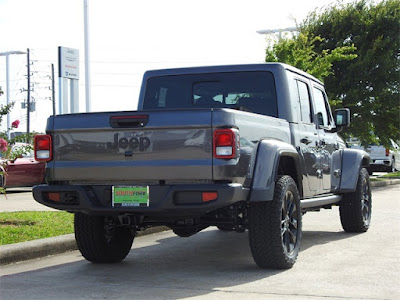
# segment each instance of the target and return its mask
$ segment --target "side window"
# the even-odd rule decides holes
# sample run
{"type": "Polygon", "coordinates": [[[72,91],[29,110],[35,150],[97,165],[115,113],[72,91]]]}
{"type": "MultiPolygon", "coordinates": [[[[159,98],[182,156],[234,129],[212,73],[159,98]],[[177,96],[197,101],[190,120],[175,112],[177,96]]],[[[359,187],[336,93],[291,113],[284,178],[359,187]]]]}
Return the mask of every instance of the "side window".
{"type": "Polygon", "coordinates": [[[317,117],[317,123],[318,127],[328,127],[332,124],[331,115],[329,110],[329,106],[327,105],[326,98],[323,91],[319,89],[314,87],[313,89],[314,95],[315,113],[317,117]]]}
{"type": "Polygon", "coordinates": [[[301,120],[305,123],[312,123],[312,116],[310,106],[310,95],[308,87],[308,85],[302,81],[296,80],[296,84],[297,86],[300,105],[301,115],[301,120]]]}

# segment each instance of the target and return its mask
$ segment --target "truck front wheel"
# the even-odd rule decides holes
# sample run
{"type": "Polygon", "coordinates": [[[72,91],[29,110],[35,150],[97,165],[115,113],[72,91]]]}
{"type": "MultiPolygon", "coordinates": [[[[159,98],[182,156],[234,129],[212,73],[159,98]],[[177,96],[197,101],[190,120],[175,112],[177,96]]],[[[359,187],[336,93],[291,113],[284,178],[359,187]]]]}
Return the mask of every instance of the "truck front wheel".
{"type": "Polygon", "coordinates": [[[83,213],[75,213],[74,224],[76,241],[79,249],[84,258],[94,263],[114,263],[122,261],[127,255],[131,249],[134,237],[129,227],[117,225],[119,221],[114,218],[101,216],[90,216],[83,213]]]}
{"type": "Polygon", "coordinates": [[[365,168],[362,168],[359,173],[356,190],[351,193],[347,193],[343,195],[343,199],[340,204],[339,211],[340,209],[340,216],[341,222],[343,229],[347,232],[366,232],[368,229],[370,224],[371,218],[372,201],[370,183],[368,172],[365,168]]]}
{"type": "Polygon", "coordinates": [[[284,175],[276,183],[273,201],[254,202],[250,203],[248,215],[249,221],[249,239],[251,251],[254,259],[258,266],[262,268],[269,268],[284,269],[291,268],[294,264],[297,258],[300,248],[301,238],[302,218],[300,206],[300,198],[296,183],[290,176],[284,175]]]}

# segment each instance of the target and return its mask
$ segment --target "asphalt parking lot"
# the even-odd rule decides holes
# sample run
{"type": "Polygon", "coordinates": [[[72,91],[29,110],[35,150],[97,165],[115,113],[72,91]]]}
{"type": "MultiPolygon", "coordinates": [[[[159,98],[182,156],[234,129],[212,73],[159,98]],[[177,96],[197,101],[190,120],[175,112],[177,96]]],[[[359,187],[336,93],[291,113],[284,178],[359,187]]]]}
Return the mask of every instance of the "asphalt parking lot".
{"type": "Polygon", "coordinates": [[[177,237],[170,231],[143,236],[136,239],[132,249],[126,260],[119,264],[109,265],[94,265],[84,260],[78,251],[71,252],[4,266],[0,270],[1,277],[0,286],[2,299],[165,299],[400,299],[400,278],[397,273],[400,266],[400,243],[397,238],[400,233],[400,212],[397,208],[400,200],[400,185],[373,189],[373,211],[371,229],[365,234],[346,234],[341,228],[337,207],[319,212],[312,212],[304,215],[304,221],[302,249],[297,262],[292,269],[283,271],[259,269],[253,262],[249,248],[247,232],[242,234],[221,232],[212,227],[187,239],[177,237]]]}

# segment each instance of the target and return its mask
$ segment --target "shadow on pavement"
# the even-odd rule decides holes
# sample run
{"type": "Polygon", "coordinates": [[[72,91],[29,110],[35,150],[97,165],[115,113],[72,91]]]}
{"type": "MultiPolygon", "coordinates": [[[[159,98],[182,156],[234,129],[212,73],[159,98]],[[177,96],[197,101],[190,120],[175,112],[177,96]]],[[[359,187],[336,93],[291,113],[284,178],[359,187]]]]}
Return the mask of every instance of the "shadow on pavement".
{"type": "Polygon", "coordinates": [[[303,234],[301,247],[301,251],[305,251],[310,248],[317,245],[321,245],[345,239],[348,239],[360,235],[356,233],[347,233],[344,231],[333,232],[323,231],[303,231],[302,235],[303,234]]]}
{"type": "MultiPolygon", "coordinates": [[[[153,298],[174,299],[185,297],[203,296],[212,292],[226,288],[235,289],[243,284],[252,283],[290,270],[264,270],[257,267],[252,258],[248,243],[248,233],[223,232],[216,230],[206,230],[188,238],[182,238],[171,236],[171,232],[162,233],[166,238],[161,238],[146,246],[141,244],[136,247],[135,242],[129,256],[120,264],[93,264],[84,260],[2,277],[1,286],[3,296],[18,299],[23,297],[23,291],[16,289],[16,285],[24,281],[24,290],[35,290],[45,298],[106,298],[155,299],[153,298]]],[[[303,237],[302,251],[319,244],[329,243],[355,236],[340,232],[304,231],[303,237]]]]}

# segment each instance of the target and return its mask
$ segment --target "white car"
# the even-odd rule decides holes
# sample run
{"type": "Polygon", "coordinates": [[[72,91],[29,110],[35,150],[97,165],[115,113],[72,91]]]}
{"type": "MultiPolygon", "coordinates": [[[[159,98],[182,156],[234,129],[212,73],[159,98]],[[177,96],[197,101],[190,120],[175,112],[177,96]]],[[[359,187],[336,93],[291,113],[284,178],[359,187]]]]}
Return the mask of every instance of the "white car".
{"type": "MultiPolygon", "coordinates": [[[[400,170],[400,149],[399,145],[392,140],[390,140],[391,144],[391,148],[386,148],[381,145],[372,144],[368,146],[365,150],[369,153],[370,157],[370,165],[368,169],[369,173],[371,174],[376,171],[380,171],[393,172],[400,170]]],[[[361,145],[358,144],[354,145],[350,145],[350,148],[359,149],[365,149],[361,145]]]]}

